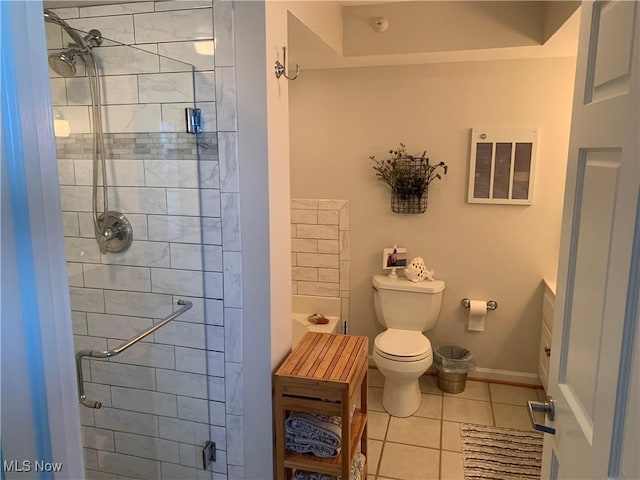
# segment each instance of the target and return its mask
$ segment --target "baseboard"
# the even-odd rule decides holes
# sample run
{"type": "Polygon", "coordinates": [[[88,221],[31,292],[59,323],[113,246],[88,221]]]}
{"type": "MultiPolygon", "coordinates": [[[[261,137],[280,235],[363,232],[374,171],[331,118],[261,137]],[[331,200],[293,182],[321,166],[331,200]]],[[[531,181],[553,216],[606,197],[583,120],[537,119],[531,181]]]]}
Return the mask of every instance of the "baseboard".
{"type": "MultiPolygon", "coordinates": [[[[541,387],[540,377],[535,373],[532,373],[494,369],[480,367],[476,367],[473,371],[469,372],[468,379],[473,380],[524,386],[541,387]]],[[[369,355],[369,359],[368,363],[370,368],[376,368],[372,355],[369,355]]],[[[426,374],[434,375],[437,374],[433,365],[426,374]]]]}
{"type": "Polygon", "coordinates": [[[497,383],[501,383],[521,385],[525,385],[535,387],[542,387],[538,374],[525,372],[502,370],[478,367],[468,374],[468,379],[475,380],[489,381],[497,383]]]}

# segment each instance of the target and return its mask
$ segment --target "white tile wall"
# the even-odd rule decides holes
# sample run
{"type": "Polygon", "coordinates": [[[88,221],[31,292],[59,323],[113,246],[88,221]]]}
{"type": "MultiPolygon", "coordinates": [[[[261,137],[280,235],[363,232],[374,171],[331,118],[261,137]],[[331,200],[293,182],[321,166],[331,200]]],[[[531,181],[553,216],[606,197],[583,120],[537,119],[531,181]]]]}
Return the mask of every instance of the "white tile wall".
{"type": "MultiPolygon", "coordinates": [[[[141,240],[135,240],[127,251],[117,255],[106,255],[102,256],[102,262],[106,264],[113,264],[137,266],[160,267],[170,267],[170,250],[169,243],[155,241],[149,242],[141,240]]],[[[134,236],[137,236],[138,230],[134,230],[134,236]]],[[[157,239],[151,235],[149,238],[157,239]]]]}
{"type": "Polygon", "coordinates": [[[207,423],[209,420],[209,414],[207,410],[208,406],[208,401],[203,399],[196,399],[191,397],[177,396],[178,414],[178,418],[203,423],[207,423]]]}
{"type": "MultiPolygon", "coordinates": [[[[107,173],[110,186],[124,187],[129,186],[145,186],[144,165],[142,161],[128,160],[111,160],[107,166],[107,173]]],[[[88,159],[84,160],[71,160],[75,174],[75,185],[84,185],[91,186],[93,182],[93,161],[88,159]]],[[[100,181],[102,177],[100,173],[99,177],[100,181]]]]}
{"type": "MultiPolygon", "coordinates": [[[[175,417],[177,414],[177,401],[175,395],[166,394],[153,391],[135,389],[112,386],[111,389],[113,407],[123,409],[145,413],[175,417]]],[[[117,451],[123,451],[121,448],[117,451]]]]}
{"type": "Polygon", "coordinates": [[[65,83],[65,78],[51,78],[51,89],[52,103],[54,106],[59,105],[67,105],[67,95],[65,83]]]}
{"type": "Polygon", "coordinates": [[[82,427],[83,444],[85,447],[100,450],[111,451],[115,451],[114,440],[114,432],[110,430],[106,430],[90,427],[82,427]]]}
{"type": "Polygon", "coordinates": [[[244,466],[244,444],[243,440],[244,436],[243,427],[243,417],[236,415],[228,415],[226,420],[227,448],[227,460],[229,464],[244,466]]]}
{"type": "Polygon", "coordinates": [[[79,15],[82,17],[90,17],[110,15],[123,15],[128,14],[154,11],[154,2],[141,2],[139,3],[131,3],[112,5],[81,7],[79,9],[79,15]]]}
{"type": "Polygon", "coordinates": [[[211,2],[208,0],[169,0],[165,1],[157,2],[155,7],[155,11],[177,10],[184,9],[191,9],[211,7],[211,2]]]}
{"type": "Polygon", "coordinates": [[[204,295],[204,290],[202,276],[202,272],[188,270],[168,269],[152,269],[151,273],[152,291],[158,293],[174,293],[178,295],[183,295],[201,297],[204,295]]]}
{"type": "Polygon", "coordinates": [[[225,250],[236,251],[241,251],[240,221],[240,211],[239,194],[231,193],[221,193],[222,222],[222,240],[225,250]]]}
{"type": "Polygon", "coordinates": [[[190,270],[202,270],[203,266],[203,256],[202,245],[198,244],[192,244],[172,243],[170,246],[170,252],[171,268],[190,270]]]}
{"type": "Polygon", "coordinates": [[[218,127],[219,131],[237,131],[237,113],[235,83],[235,68],[227,67],[221,67],[216,69],[215,81],[216,83],[216,98],[218,115],[217,116],[218,127]]]}
{"type": "Polygon", "coordinates": [[[169,314],[173,309],[172,298],[168,295],[163,295],[152,293],[148,293],[117,291],[111,291],[107,290],[104,293],[106,313],[118,315],[124,315],[145,317],[162,318],[169,314]]]}
{"type": "Polygon", "coordinates": [[[240,308],[242,307],[242,257],[240,252],[223,252],[223,274],[224,292],[225,306],[240,308]]]}
{"type": "Polygon", "coordinates": [[[207,372],[207,352],[204,350],[180,347],[176,346],[175,349],[175,354],[176,370],[193,373],[206,374],[207,372]]]}
{"type": "Polygon", "coordinates": [[[180,460],[179,443],[157,438],[121,432],[115,432],[115,446],[117,452],[123,452],[140,457],[156,460],[160,460],[168,462],[178,463],[180,460]]]}
{"type": "MultiPolygon", "coordinates": [[[[134,43],[134,32],[133,17],[130,15],[119,15],[117,16],[105,16],[100,19],[98,28],[106,41],[111,40],[126,45],[134,43]]],[[[96,19],[92,18],[79,18],[77,19],[70,19],[66,21],[70,26],[82,32],[87,32],[96,27],[96,19]]]]}
{"type": "Polygon", "coordinates": [[[62,120],[68,122],[69,124],[71,134],[90,133],[91,129],[89,119],[89,109],[85,106],[54,106],[53,109],[54,118],[57,120],[62,120]]]}
{"type": "Polygon", "coordinates": [[[168,42],[162,43],[158,43],[158,53],[163,56],[173,58],[178,58],[187,63],[192,65],[199,70],[212,70],[214,67],[214,42],[211,40],[196,40],[194,41],[168,42]]]}
{"type": "MultiPolygon", "coordinates": [[[[120,363],[161,368],[175,368],[175,353],[173,347],[168,345],[158,345],[153,343],[141,342],[134,348],[126,350],[116,357],[112,358],[111,362],[120,363]]],[[[113,349],[122,343],[122,340],[108,339],[108,349],[113,349]]]]}
{"type": "Polygon", "coordinates": [[[212,9],[193,9],[191,10],[141,14],[135,15],[135,33],[136,41],[142,43],[146,43],[202,39],[213,39],[213,26],[212,9]]]}
{"type": "Polygon", "coordinates": [[[90,264],[84,264],[84,286],[92,288],[120,290],[133,290],[143,292],[147,292],[151,291],[150,270],[147,268],[112,265],[90,264]]]}
{"type": "Polygon", "coordinates": [[[148,480],[154,480],[160,478],[160,462],[122,454],[100,451],[98,453],[98,464],[100,469],[104,471],[126,476],[148,480]]]}
{"type": "Polygon", "coordinates": [[[155,73],[159,72],[159,57],[153,53],[139,49],[126,46],[109,46],[95,49],[94,52],[99,63],[100,71],[101,75],[123,75],[132,74],[155,73]]]}
{"type": "Polygon", "coordinates": [[[204,349],[206,347],[205,334],[205,325],[201,323],[192,323],[175,320],[157,331],[155,334],[155,341],[159,343],[204,349]]]}
{"type": "Polygon", "coordinates": [[[156,74],[138,75],[138,79],[140,99],[140,103],[186,102],[194,100],[193,77],[189,71],[184,73],[162,73],[156,74]]]}
{"type": "Polygon", "coordinates": [[[62,48],[62,30],[59,26],[49,23],[45,23],[45,28],[46,40],[48,49],[58,49],[62,48]]]}
{"type": "Polygon", "coordinates": [[[157,416],[129,411],[103,407],[93,412],[95,417],[95,426],[100,428],[152,436],[158,436],[158,418],[157,416]]]}
{"type": "Polygon", "coordinates": [[[91,360],[91,377],[94,382],[103,384],[154,390],[156,387],[155,370],[147,367],[119,364],[111,362],[99,361],[91,360]]]}
{"type": "Polygon", "coordinates": [[[233,414],[242,415],[243,411],[243,399],[242,364],[238,363],[227,362],[225,366],[225,381],[226,403],[227,406],[226,410],[228,414],[233,414]]]}
{"type": "MultiPolygon", "coordinates": [[[[134,243],[126,253],[101,255],[94,238],[91,205],[92,162],[91,151],[60,156],[59,168],[76,347],[112,348],[173,311],[178,297],[193,300],[193,309],[111,361],[84,361],[87,395],[104,403],[100,411],[80,410],[89,478],[203,478],[212,479],[241,478],[243,453],[242,430],[242,271],[234,57],[233,2],[203,0],[170,0],[58,9],[58,13],[83,29],[99,28],[105,37],[138,47],[117,46],[109,42],[94,50],[102,73],[103,122],[106,134],[117,134],[107,140],[110,193],[110,208],[125,212],[134,225],[134,243]],[[155,152],[134,149],[133,133],[184,131],[184,107],[193,106],[194,96],[203,113],[203,130],[216,133],[217,141],[204,141],[202,162],[176,152],[171,136],[155,152]],[[217,442],[218,460],[208,474],[198,468],[200,447],[208,438],[217,442]],[[192,77],[190,63],[198,70],[192,77]]],[[[63,79],[51,74],[56,118],[70,122],[72,137],[91,133],[89,88],[81,64],[75,78],[63,79]]],[[[64,48],[69,38],[47,24],[48,48],[64,48]]]]}
{"type": "Polygon", "coordinates": [[[209,413],[210,423],[214,425],[221,426],[226,426],[225,408],[225,404],[221,402],[213,401],[209,401],[209,413]]]}
{"type": "MultiPolygon", "coordinates": [[[[101,77],[101,100],[103,104],[133,104],[138,103],[138,84],[136,75],[118,75],[116,76],[105,76],[101,77]]],[[[65,78],[66,86],[66,97],[69,105],[91,105],[91,99],[88,81],[85,77],[65,78]]]]}
{"type": "Polygon", "coordinates": [[[160,437],[191,444],[196,444],[200,443],[202,438],[208,438],[208,424],[199,423],[178,419],[160,417],[159,421],[160,433],[160,437]]]}
{"type": "Polygon", "coordinates": [[[82,288],[70,287],[70,302],[72,310],[87,312],[91,312],[104,313],[105,309],[105,304],[103,291],[101,290],[82,288]]]}
{"type": "Polygon", "coordinates": [[[225,402],[225,385],[224,378],[211,376],[208,376],[209,400],[216,402],[225,402]]]}
{"type": "Polygon", "coordinates": [[[198,188],[198,167],[197,162],[193,161],[175,160],[145,160],[144,164],[146,181],[148,186],[163,187],[188,188],[198,188]]]}
{"type": "Polygon", "coordinates": [[[195,374],[183,372],[179,372],[172,370],[163,370],[159,369],[156,371],[157,381],[157,391],[203,399],[207,399],[207,384],[205,375],[195,374]]]}
{"type": "Polygon", "coordinates": [[[291,204],[292,232],[292,289],[294,294],[316,296],[342,297],[342,320],[348,320],[349,277],[350,273],[349,246],[349,201],[324,199],[292,199],[291,204]]]}
{"type": "Polygon", "coordinates": [[[158,104],[145,104],[143,105],[104,105],[102,109],[102,121],[105,131],[112,133],[141,132],[162,132],[161,111],[161,106],[158,104]]]}
{"type": "Polygon", "coordinates": [[[149,235],[157,241],[199,244],[202,242],[202,221],[197,217],[175,216],[157,216],[155,215],[148,218],[149,235]]]}
{"type": "Polygon", "coordinates": [[[233,26],[233,3],[225,0],[214,0],[214,30],[216,49],[216,54],[215,63],[216,67],[235,66],[235,46],[233,26]]]}

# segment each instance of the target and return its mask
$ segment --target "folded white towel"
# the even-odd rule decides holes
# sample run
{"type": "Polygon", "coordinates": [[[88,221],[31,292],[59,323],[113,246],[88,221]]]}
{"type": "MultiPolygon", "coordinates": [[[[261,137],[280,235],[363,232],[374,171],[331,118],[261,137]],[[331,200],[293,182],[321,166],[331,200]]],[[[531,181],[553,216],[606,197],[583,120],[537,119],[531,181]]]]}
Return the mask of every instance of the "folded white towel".
{"type": "Polygon", "coordinates": [[[285,428],[287,440],[287,448],[294,449],[293,445],[311,444],[330,448],[338,451],[333,456],[337,456],[342,443],[341,438],[341,421],[340,417],[306,413],[302,412],[292,412],[285,421],[285,428]]]}
{"type": "MultiPolygon", "coordinates": [[[[342,480],[342,476],[335,476],[327,474],[307,471],[303,470],[296,470],[295,474],[293,475],[292,480],[342,480]]],[[[364,466],[366,462],[366,457],[360,452],[355,456],[352,467],[349,480],[367,480],[362,478],[364,466]]]]}
{"type": "Polygon", "coordinates": [[[301,437],[294,436],[286,433],[286,448],[297,453],[310,453],[316,456],[324,458],[336,458],[340,453],[342,448],[336,448],[329,446],[324,443],[301,437]]]}

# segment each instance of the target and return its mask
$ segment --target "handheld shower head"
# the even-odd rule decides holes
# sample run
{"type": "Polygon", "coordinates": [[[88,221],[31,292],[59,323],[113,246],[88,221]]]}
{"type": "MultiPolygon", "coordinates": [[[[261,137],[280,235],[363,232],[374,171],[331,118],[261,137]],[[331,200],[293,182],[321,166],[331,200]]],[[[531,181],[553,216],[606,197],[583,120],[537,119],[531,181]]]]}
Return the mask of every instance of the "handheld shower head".
{"type": "Polygon", "coordinates": [[[59,75],[63,77],[71,77],[75,76],[77,70],[76,67],[76,58],[79,52],[73,49],[70,49],[59,52],[50,54],[48,58],[48,62],[51,68],[59,75]]]}

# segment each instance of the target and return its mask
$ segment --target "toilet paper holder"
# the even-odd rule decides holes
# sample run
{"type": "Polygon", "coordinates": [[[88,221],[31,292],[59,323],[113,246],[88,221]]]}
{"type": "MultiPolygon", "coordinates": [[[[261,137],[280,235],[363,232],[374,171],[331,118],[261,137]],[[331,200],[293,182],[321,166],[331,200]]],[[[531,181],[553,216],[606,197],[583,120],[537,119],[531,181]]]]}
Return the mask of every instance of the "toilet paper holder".
{"type": "MultiPolygon", "coordinates": [[[[487,300],[487,309],[490,310],[495,310],[499,307],[498,306],[497,302],[493,300],[489,300],[488,302],[487,300]]],[[[463,298],[461,301],[461,305],[465,308],[470,308],[470,304],[471,300],[468,298],[463,298]]]]}

